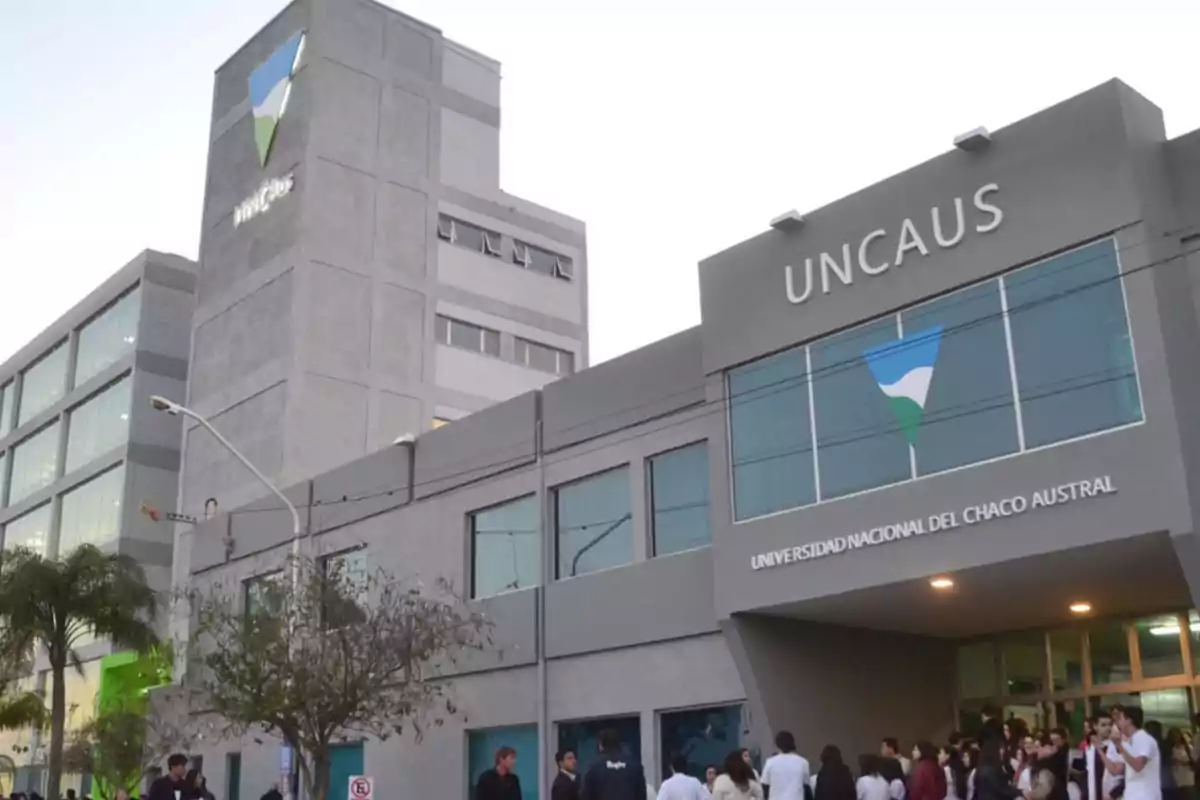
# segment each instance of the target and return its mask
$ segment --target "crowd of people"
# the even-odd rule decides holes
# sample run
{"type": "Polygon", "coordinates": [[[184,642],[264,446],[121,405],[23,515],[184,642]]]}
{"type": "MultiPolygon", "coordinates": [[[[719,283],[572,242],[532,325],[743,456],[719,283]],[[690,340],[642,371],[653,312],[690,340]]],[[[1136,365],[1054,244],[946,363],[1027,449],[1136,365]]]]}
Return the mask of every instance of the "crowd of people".
{"type": "MultiPolygon", "coordinates": [[[[750,751],[733,750],[721,765],[708,765],[703,782],[688,772],[693,766],[681,753],[670,757],[670,774],[657,791],[647,783],[642,765],[624,755],[617,732],[610,730],[600,734],[598,759],[580,776],[576,752],[567,749],[556,754],[557,771],[549,800],[1193,800],[1200,764],[1189,733],[1176,728],[1165,731],[1158,721],[1145,721],[1142,708],[1116,705],[1085,721],[1083,740],[1073,744],[1066,729],[1032,730],[1018,717],[1002,721],[998,708],[984,707],[979,731],[972,737],[953,733],[944,745],[917,741],[907,756],[896,738],[883,738],[878,752],[857,757],[857,777],[836,745],[824,746],[816,772],[797,751],[793,734],[783,730],[775,738],[777,752],[765,761],[761,774],[754,769],[750,751]]],[[[515,771],[517,752],[505,746],[496,753],[495,767],[480,775],[473,800],[522,800],[521,787],[515,771]]]]}

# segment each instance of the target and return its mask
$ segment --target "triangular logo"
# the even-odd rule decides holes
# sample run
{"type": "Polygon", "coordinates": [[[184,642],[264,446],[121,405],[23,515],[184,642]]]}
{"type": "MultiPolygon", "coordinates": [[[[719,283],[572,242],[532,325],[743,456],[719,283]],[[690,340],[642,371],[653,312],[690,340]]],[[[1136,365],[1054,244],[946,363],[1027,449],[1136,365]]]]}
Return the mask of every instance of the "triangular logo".
{"type": "Polygon", "coordinates": [[[305,32],[299,31],[290,37],[265,61],[252,71],[249,77],[249,98],[254,120],[254,135],[261,166],[265,167],[279,121],[285,113],[292,86],[292,80],[304,50],[305,32]]]}
{"type": "Polygon", "coordinates": [[[921,423],[934,368],[937,362],[943,326],[934,326],[889,343],[868,349],[862,355],[879,387],[886,396],[909,442],[915,443],[917,432],[921,423]]]}

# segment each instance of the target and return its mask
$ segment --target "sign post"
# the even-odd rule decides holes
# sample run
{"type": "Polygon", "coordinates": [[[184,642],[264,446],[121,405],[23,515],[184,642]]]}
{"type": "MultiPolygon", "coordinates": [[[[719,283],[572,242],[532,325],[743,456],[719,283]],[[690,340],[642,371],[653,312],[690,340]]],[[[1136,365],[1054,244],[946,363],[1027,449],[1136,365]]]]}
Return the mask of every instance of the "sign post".
{"type": "Polygon", "coordinates": [[[349,785],[348,796],[349,800],[373,800],[373,778],[366,776],[351,776],[349,779],[349,785]]]}

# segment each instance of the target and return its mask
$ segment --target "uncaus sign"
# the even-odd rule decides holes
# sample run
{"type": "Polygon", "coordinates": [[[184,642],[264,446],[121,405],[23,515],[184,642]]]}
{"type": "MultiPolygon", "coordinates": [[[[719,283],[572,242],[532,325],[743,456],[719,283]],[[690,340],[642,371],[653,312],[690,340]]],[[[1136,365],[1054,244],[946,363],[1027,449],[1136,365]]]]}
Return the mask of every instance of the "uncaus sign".
{"type": "Polygon", "coordinates": [[[926,218],[906,218],[897,226],[872,230],[858,241],[843,243],[839,253],[821,252],[817,258],[806,257],[802,267],[795,269],[791,264],[785,267],[786,298],[793,304],[799,305],[809,300],[818,285],[822,294],[829,294],[837,285],[852,285],[858,273],[865,279],[878,276],[917,257],[928,257],[932,248],[950,249],[958,245],[969,233],[986,234],[998,229],[1005,217],[992,196],[1000,191],[997,183],[989,183],[978,188],[971,199],[971,208],[968,214],[963,197],[955,197],[944,210],[941,206],[932,206],[926,218]]]}

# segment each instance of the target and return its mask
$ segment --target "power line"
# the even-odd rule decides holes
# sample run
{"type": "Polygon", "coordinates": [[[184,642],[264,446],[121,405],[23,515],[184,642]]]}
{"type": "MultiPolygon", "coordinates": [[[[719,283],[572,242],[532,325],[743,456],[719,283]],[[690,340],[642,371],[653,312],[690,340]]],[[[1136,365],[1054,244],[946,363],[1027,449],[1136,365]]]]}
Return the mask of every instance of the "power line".
{"type": "MultiPolygon", "coordinates": [[[[706,400],[693,406],[679,409],[677,415],[683,418],[673,418],[656,427],[638,430],[622,438],[606,439],[589,448],[573,450],[558,457],[544,456],[541,463],[545,466],[577,458],[582,455],[685,424],[712,413],[723,413],[738,405],[759,400],[776,392],[793,390],[818,377],[836,373],[860,366],[860,356],[837,361],[798,377],[792,376],[748,390],[737,395],[730,394],[715,400],[706,400]],[[743,395],[756,392],[754,397],[743,400],[743,395]]],[[[1198,247],[1146,263],[1138,267],[1056,293],[1008,310],[1009,319],[1013,316],[1115,280],[1119,281],[1131,275],[1162,266],[1200,251],[1198,247]]],[[[367,500],[408,491],[409,483],[403,485],[301,506],[297,508],[319,508],[367,500]]],[[[412,483],[412,488],[444,482],[464,474],[479,472],[509,464],[514,459],[511,455],[502,460],[412,483]]],[[[628,407],[609,415],[602,415],[563,429],[595,424],[598,420],[657,404],[663,400],[701,388],[702,384],[692,386],[685,390],[669,393],[646,402],[628,407]]],[[[960,334],[991,321],[1004,318],[1006,312],[1000,311],[944,330],[941,338],[960,334]]],[[[1144,244],[1143,242],[1093,258],[1083,259],[1051,272],[1052,275],[1059,275],[1066,271],[1144,244]]],[[[280,506],[251,509],[236,509],[227,513],[231,515],[287,510],[280,506]]],[[[1000,279],[1014,270],[971,285],[976,286],[1000,279]]],[[[895,351],[900,352],[914,344],[898,341],[895,351]]],[[[490,452],[498,452],[508,450],[523,443],[518,441],[490,452]]],[[[812,343],[793,346],[788,350],[819,344],[819,339],[812,343]]],[[[466,458],[456,464],[470,463],[473,458],[466,458]]],[[[926,299],[915,307],[931,302],[926,299]]],[[[958,292],[972,287],[962,287],[958,292]]],[[[759,360],[768,360],[769,356],[759,360]]]]}

